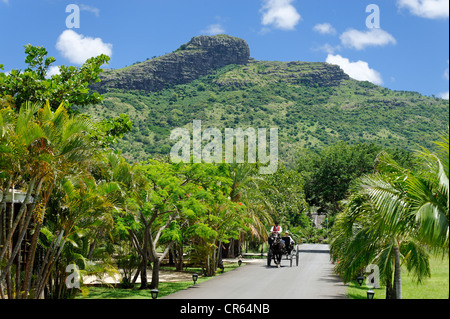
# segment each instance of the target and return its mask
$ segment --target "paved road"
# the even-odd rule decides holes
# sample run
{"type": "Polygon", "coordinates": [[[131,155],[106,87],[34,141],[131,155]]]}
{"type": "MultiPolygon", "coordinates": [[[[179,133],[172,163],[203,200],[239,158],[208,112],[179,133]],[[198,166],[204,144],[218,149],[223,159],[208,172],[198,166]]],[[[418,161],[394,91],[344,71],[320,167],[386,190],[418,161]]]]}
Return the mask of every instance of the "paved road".
{"type": "Polygon", "coordinates": [[[195,286],[168,296],[162,299],[281,299],[344,299],[347,288],[343,283],[333,272],[329,257],[329,245],[316,245],[309,244],[300,246],[300,262],[297,268],[294,263],[291,268],[288,260],[282,260],[282,268],[267,267],[265,259],[246,265],[195,286]]]}

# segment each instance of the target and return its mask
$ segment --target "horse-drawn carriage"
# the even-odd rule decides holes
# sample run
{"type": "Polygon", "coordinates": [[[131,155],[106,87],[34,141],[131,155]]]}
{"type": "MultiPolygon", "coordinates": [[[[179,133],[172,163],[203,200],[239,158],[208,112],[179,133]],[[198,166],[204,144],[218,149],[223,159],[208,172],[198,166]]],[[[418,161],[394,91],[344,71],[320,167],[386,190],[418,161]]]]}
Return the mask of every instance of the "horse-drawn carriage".
{"type": "Polygon", "coordinates": [[[297,244],[295,247],[293,242],[291,243],[290,237],[282,237],[278,234],[272,234],[269,240],[269,249],[267,255],[267,266],[271,266],[272,259],[277,267],[281,267],[281,262],[284,255],[286,260],[289,260],[290,264],[291,268],[295,259],[297,267],[299,263],[299,249],[297,244]]]}

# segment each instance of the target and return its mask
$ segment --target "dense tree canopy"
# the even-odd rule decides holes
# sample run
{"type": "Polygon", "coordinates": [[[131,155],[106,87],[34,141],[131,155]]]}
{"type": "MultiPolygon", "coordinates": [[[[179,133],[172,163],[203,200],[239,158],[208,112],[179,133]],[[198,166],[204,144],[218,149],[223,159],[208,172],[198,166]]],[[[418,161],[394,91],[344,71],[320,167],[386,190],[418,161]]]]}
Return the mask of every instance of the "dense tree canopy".
{"type": "Polygon", "coordinates": [[[17,109],[25,102],[29,102],[34,103],[38,102],[43,103],[49,100],[50,106],[54,111],[62,102],[68,107],[73,105],[82,106],[99,103],[103,98],[97,93],[89,91],[89,85],[96,82],[100,81],[99,76],[101,71],[101,66],[110,60],[109,56],[103,55],[91,58],[84,63],[82,67],[64,66],[59,66],[59,74],[49,75],[49,70],[56,59],[52,57],[46,57],[48,53],[46,49],[42,47],[27,45],[25,48],[26,57],[25,62],[29,66],[24,70],[11,70],[8,75],[0,72],[0,99],[2,98],[7,101],[12,101],[17,109]]]}
{"type": "MultiPolygon", "coordinates": [[[[353,145],[343,142],[339,142],[318,151],[310,150],[303,150],[299,152],[296,168],[300,173],[304,179],[304,188],[306,199],[309,205],[318,207],[320,213],[328,213],[335,214],[341,210],[339,202],[344,199],[349,195],[349,188],[356,179],[375,170],[378,161],[377,157],[383,149],[373,144],[359,144],[353,145]]],[[[410,152],[399,149],[389,149],[395,159],[407,167],[413,166],[413,160],[410,152]]]]}

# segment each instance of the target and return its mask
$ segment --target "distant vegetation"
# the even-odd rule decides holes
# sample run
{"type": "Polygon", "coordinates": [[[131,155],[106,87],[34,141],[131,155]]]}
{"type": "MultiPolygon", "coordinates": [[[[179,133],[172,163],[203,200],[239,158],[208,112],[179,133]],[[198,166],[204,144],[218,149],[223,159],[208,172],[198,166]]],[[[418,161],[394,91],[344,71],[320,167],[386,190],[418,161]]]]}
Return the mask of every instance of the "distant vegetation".
{"type": "Polygon", "coordinates": [[[319,149],[340,141],[352,144],[367,142],[390,148],[417,149],[419,145],[429,147],[448,126],[449,105],[447,100],[423,96],[416,92],[394,91],[366,82],[361,82],[351,79],[336,80],[327,65],[322,63],[292,63],[253,61],[245,66],[229,65],[209,75],[184,85],[177,85],[159,92],[127,91],[109,88],[109,93],[104,94],[104,102],[84,110],[98,120],[114,116],[121,113],[128,114],[133,123],[133,129],[117,146],[129,160],[145,160],[149,155],[168,154],[172,145],[169,139],[171,130],[176,127],[189,127],[193,120],[202,120],[205,127],[229,128],[246,127],[263,128],[278,127],[280,136],[280,150],[283,160],[291,164],[299,149],[319,149]],[[313,78],[320,82],[310,82],[313,78]]]}

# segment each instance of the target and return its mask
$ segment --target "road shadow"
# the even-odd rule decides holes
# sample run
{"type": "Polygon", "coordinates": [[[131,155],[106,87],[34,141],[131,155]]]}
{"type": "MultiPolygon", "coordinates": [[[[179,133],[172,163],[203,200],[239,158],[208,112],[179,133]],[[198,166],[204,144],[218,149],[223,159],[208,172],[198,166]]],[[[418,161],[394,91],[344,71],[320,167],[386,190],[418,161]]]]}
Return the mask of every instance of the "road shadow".
{"type": "Polygon", "coordinates": [[[335,275],[327,275],[329,276],[319,278],[319,280],[324,282],[331,283],[332,283],[339,286],[346,286],[343,282],[341,278],[335,275]]]}
{"type": "Polygon", "coordinates": [[[302,253],[322,253],[329,254],[330,252],[330,250],[318,250],[300,249],[299,252],[302,253]]]}

